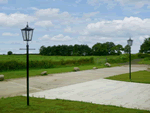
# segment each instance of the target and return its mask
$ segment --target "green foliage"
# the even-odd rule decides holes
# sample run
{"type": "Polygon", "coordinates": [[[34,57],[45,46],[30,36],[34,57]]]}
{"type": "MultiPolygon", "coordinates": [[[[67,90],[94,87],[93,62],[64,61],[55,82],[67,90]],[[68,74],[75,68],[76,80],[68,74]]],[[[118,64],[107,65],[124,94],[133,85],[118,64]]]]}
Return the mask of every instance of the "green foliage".
{"type": "Polygon", "coordinates": [[[124,48],[122,47],[123,46],[119,44],[111,48],[112,50],[116,52],[117,55],[121,55],[122,53],[120,52],[124,50],[124,48]]]}
{"type": "MultiPolygon", "coordinates": [[[[71,59],[73,60],[62,60],[58,61],[46,60],[41,60],[39,61],[40,60],[29,61],[29,68],[33,69],[38,68],[52,68],[62,66],[68,66],[79,65],[86,64],[90,64],[94,63],[94,58],[92,57],[90,58],[81,58],[77,60],[75,59],[76,60],[71,59]]],[[[23,62],[12,60],[8,61],[0,61],[0,71],[16,70],[22,69],[26,69],[26,62],[23,62]]]]}
{"type": "Polygon", "coordinates": [[[12,55],[13,54],[12,51],[8,51],[7,55],[12,55]]]}
{"type": "MultiPolygon", "coordinates": [[[[109,58],[107,60],[107,62],[112,63],[124,63],[129,61],[129,54],[123,54],[117,57],[111,58],[109,58]]],[[[131,60],[138,58],[137,54],[131,54],[131,60]]]]}
{"type": "Polygon", "coordinates": [[[124,53],[127,53],[125,54],[129,53],[130,47],[131,46],[127,45],[124,47],[124,53]]]}
{"type": "Polygon", "coordinates": [[[146,38],[143,43],[140,47],[139,53],[150,53],[150,37],[148,38],[146,38]]]}
{"type": "Polygon", "coordinates": [[[115,54],[119,55],[123,53],[120,52],[123,51],[124,48],[120,44],[116,45],[112,42],[107,42],[105,43],[97,43],[91,48],[87,45],[81,45],[75,44],[74,46],[70,45],[69,46],[67,45],[61,45],[55,46],[57,45],[52,46],[44,47],[46,46],[41,46],[40,51],[40,55],[55,56],[59,56],[57,55],[62,56],[87,56],[94,55],[98,56],[111,55],[117,55],[115,54]]]}
{"type": "Polygon", "coordinates": [[[150,57],[150,54],[146,53],[147,54],[139,53],[138,52],[138,57],[141,58],[143,58],[150,57]]]}

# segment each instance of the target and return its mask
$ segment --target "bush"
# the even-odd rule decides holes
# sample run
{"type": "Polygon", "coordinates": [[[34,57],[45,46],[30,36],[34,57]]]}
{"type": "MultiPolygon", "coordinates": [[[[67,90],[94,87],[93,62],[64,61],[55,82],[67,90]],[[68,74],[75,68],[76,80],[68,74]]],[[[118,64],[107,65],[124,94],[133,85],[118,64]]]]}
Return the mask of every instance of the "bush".
{"type": "MultiPolygon", "coordinates": [[[[107,62],[112,63],[124,63],[129,61],[129,54],[125,54],[121,55],[115,58],[111,58],[107,59],[107,62]]],[[[138,58],[137,54],[131,54],[131,60],[138,58]]]]}
{"type": "Polygon", "coordinates": [[[143,58],[150,57],[150,54],[146,54],[138,53],[138,58],[143,58]]]}
{"type": "Polygon", "coordinates": [[[13,54],[12,51],[7,51],[9,52],[6,54],[11,55],[13,54]]]}

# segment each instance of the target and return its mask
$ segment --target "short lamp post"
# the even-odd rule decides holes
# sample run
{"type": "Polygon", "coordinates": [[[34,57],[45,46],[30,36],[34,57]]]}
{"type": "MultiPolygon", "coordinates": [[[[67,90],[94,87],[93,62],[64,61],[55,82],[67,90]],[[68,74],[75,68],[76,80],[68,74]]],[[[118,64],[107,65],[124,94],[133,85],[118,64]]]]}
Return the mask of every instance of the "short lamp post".
{"type": "Polygon", "coordinates": [[[133,41],[132,39],[131,41],[131,37],[128,41],[127,39],[127,42],[129,46],[129,78],[131,82],[131,48],[133,41]]]}
{"type": "Polygon", "coordinates": [[[33,29],[28,26],[28,22],[26,26],[26,27],[22,29],[21,28],[22,36],[24,41],[27,41],[26,50],[27,54],[26,57],[26,61],[27,65],[26,63],[27,73],[27,104],[29,107],[29,55],[28,51],[29,53],[29,48],[28,41],[31,41],[32,40],[33,32],[34,29],[33,29]]]}

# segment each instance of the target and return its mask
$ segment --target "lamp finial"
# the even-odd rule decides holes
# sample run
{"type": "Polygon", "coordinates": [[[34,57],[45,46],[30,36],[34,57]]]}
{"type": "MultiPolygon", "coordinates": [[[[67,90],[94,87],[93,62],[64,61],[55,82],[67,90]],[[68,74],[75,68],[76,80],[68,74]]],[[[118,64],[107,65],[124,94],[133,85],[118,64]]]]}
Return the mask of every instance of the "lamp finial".
{"type": "Polygon", "coordinates": [[[28,26],[28,21],[27,23],[27,28],[28,26]]]}

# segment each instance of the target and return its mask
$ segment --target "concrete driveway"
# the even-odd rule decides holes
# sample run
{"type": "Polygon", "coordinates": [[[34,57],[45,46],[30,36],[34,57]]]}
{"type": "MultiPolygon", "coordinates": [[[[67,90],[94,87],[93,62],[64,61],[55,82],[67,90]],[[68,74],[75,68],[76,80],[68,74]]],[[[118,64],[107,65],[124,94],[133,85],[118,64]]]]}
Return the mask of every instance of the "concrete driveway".
{"type": "MultiPolygon", "coordinates": [[[[112,80],[103,79],[100,79],[96,80],[80,83],[66,86],[48,90],[38,92],[34,93],[30,93],[30,96],[37,97],[41,97],[47,99],[57,99],[55,98],[70,100],[88,102],[90,102],[98,104],[111,105],[120,106],[128,108],[141,109],[146,110],[150,110],[150,84],[142,84],[136,83],[124,82],[112,80]]],[[[26,93],[25,95],[22,96],[26,96],[26,93]]]]}
{"type": "MultiPolygon", "coordinates": [[[[89,101],[97,102],[96,101],[100,100],[100,102],[104,101],[104,102],[108,101],[107,102],[106,104],[110,104],[110,101],[115,104],[114,102],[120,103],[119,102],[123,101],[124,100],[118,100],[119,96],[123,97],[124,99],[123,94],[129,94],[129,97],[134,97],[133,95],[131,96],[131,90],[136,91],[137,91],[138,85],[134,85],[139,83],[133,83],[117,81],[102,79],[106,77],[107,77],[121,74],[129,72],[129,68],[127,64],[126,66],[115,67],[98,69],[96,70],[89,70],[76,72],[72,72],[57,74],[50,75],[46,76],[42,76],[30,77],[30,93],[31,95],[35,94],[35,96],[41,96],[45,95],[47,99],[48,97],[57,98],[75,99],[78,99],[87,101],[87,97],[89,101]],[[108,94],[111,94],[117,96],[118,98],[116,98],[108,94]],[[106,95],[107,99],[100,94],[106,95]],[[97,85],[94,85],[95,83],[96,82],[91,80],[96,80],[97,85]],[[45,90],[49,92],[50,91],[51,93],[45,93],[45,90]],[[65,95],[61,96],[63,91],[65,95]],[[82,96],[86,94],[85,93],[90,96],[82,96]],[[119,94],[120,90],[123,93],[121,94],[119,94]],[[62,87],[62,92],[59,92],[59,89],[60,91],[62,87]],[[93,98],[95,98],[95,101],[93,101],[92,97],[93,98]],[[101,99],[105,99],[107,101],[105,101],[101,99]],[[54,96],[51,95],[53,92],[54,96]],[[87,88],[85,87],[89,88],[91,89],[85,89],[87,88]],[[130,84],[134,84],[133,86],[130,84]],[[54,93],[53,91],[55,91],[55,95],[54,93]],[[74,95],[73,97],[70,95],[74,95]],[[130,87],[131,85],[131,88],[127,88],[130,87]],[[97,90],[100,89],[102,90],[97,90]],[[94,92],[97,91],[99,92],[94,92]]],[[[11,79],[7,81],[4,81],[0,82],[0,97],[4,97],[20,95],[26,94],[26,78],[22,78],[18,79],[11,79]]],[[[149,106],[150,94],[147,89],[150,89],[150,85],[148,84],[141,84],[142,91],[141,91],[145,97],[145,99],[148,103],[149,106]]],[[[132,72],[143,70],[147,70],[147,66],[143,65],[132,65],[132,72]]],[[[146,103],[144,109],[148,109],[150,108],[146,108],[146,103]]],[[[137,96],[138,95],[142,94],[137,92],[137,96]]],[[[125,105],[124,101],[123,103],[120,105],[125,105]]],[[[126,106],[131,102],[127,102],[126,106]]],[[[133,94],[135,94],[134,91],[133,94]]]]}
{"type": "MultiPolygon", "coordinates": [[[[95,70],[88,70],[76,72],[72,72],[56,74],[46,76],[42,76],[30,77],[29,81],[30,91],[31,93],[34,92],[50,89],[51,89],[64,86],[75,84],[98,79],[107,77],[121,74],[130,72],[129,71],[128,66],[125,65],[125,66],[118,67],[104,68],[99,69],[95,70]]],[[[26,78],[21,78],[17,79],[12,79],[0,82],[0,97],[5,97],[19,95],[26,93],[26,78]]],[[[142,66],[140,65],[132,65],[132,72],[138,71],[141,70],[145,70],[148,68],[144,65],[142,66]]]]}

